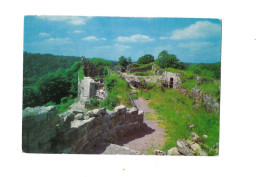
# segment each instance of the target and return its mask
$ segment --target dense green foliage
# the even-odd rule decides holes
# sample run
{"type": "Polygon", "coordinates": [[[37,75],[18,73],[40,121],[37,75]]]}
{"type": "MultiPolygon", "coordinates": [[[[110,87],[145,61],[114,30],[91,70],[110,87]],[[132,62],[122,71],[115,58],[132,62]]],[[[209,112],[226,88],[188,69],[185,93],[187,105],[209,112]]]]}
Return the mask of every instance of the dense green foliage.
{"type": "Polygon", "coordinates": [[[66,69],[71,67],[76,61],[80,61],[80,57],[64,56],[58,56],[50,54],[33,54],[25,52],[23,54],[24,63],[23,64],[23,69],[24,85],[28,85],[33,84],[37,81],[40,76],[47,74],[51,72],[54,72],[60,68],[66,69]]]}
{"type": "Polygon", "coordinates": [[[160,52],[156,60],[156,64],[157,64],[162,68],[172,67],[173,68],[184,69],[184,64],[177,59],[176,55],[172,54],[169,54],[166,50],[162,50],[164,51],[160,52]]]}
{"type": "Polygon", "coordinates": [[[129,57],[127,58],[123,56],[122,56],[119,58],[118,65],[122,67],[122,71],[123,69],[125,71],[128,65],[132,63],[132,59],[129,57]]]}
{"type": "Polygon", "coordinates": [[[130,90],[129,86],[125,80],[121,78],[116,74],[112,74],[105,77],[105,86],[108,93],[108,95],[104,101],[104,107],[105,107],[110,110],[112,110],[117,106],[121,104],[125,105],[126,106],[131,106],[131,103],[128,97],[128,94],[130,90]]]}
{"type": "MultiPolygon", "coordinates": [[[[79,60],[78,62],[74,62],[74,64],[69,68],[65,70],[63,69],[56,70],[56,72],[49,73],[42,76],[38,76],[38,78],[35,82],[28,85],[27,86],[24,82],[23,95],[23,108],[27,107],[31,107],[43,105],[47,103],[50,105],[56,104],[60,104],[61,103],[61,99],[65,97],[69,95],[71,95],[69,99],[68,98],[65,102],[64,99],[62,104],[66,103],[68,104],[70,98],[71,99],[77,95],[78,72],[82,63],[79,60]]],[[[45,64],[48,66],[48,63],[45,64]]]]}
{"type": "Polygon", "coordinates": [[[107,67],[112,66],[113,66],[113,62],[106,60],[102,58],[92,58],[88,60],[91,61],[94,65],[95,67],[99,69],[102,68],[109,66],[107,67]]]}
{"type": "Polygon", "coordinates": [[[208,64],[193,64],[188,67],[189,72],[190,71],[193,71],[194,73],[195,74],[207,77],[211,77],[216,79],[220,79],[220,74],[221,70],[220,69],[221,65],[219,61],[218,63],[208,64]]]}
{"type": "Polygon", "coordinates": [[[138,59],[137,63],[140,64],[146,64],[154,62],[154,56],[150,55],[151,54],[147,54],[143,56],[138,59]]]}

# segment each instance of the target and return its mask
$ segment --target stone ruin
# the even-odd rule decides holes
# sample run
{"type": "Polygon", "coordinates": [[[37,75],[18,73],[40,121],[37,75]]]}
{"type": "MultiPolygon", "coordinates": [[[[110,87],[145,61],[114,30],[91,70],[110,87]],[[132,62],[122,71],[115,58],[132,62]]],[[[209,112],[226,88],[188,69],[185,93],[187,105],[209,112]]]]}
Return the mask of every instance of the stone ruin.
{"type": "Polygon", "coordinates": [[[110,111],[103,108],[93,110],[86,112],[80,112],[71,110],[58,115],[57,112],[57,108],[53,106],[44,107],[27,108],[23,110],[22,145],[23,151],[29,153],[88,153],[88,151],[99,143],[106,142],[116,144],[119,138],[136,132],[142,129],[145,124],[143,122],[144,116],[144,112],[133,107],[134,108],[129,109],[122,105],[115,108],[114,111],[110,111]]]}
{"type": "Polygon", "coordinates": [[[92,77],[99,76],[103,70],[100,70],[96,69],[93,63],[83,57],[82,56],[82,60],[83,72],[85,77],[82,79],[81,80],[78,76],[78,97],[79,101],[83,104],[87,101],[93,98],[102,99],[102,100],[106,98],[107,94],[105,90],[103,79],[99,79],[99,81],[95,81],[92,77]]]}
{"type": "Polygon", "coordinates": [[[166,86],[167,88],[180,89],[181,83],[181,78],[180,80],[181,75],[180,73],[176,73],[166,72],[166,71],[162,74],[163,76],[163,81],[162,85],[166,86]]]}

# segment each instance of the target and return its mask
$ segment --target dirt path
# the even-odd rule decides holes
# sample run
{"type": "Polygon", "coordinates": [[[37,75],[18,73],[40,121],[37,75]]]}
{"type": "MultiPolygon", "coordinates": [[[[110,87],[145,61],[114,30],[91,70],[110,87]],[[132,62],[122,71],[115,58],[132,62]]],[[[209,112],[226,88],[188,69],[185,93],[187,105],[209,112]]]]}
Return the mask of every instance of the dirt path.
{"type": "MultiPolygon", "coordinates": [[[[121,145],[128,148],[141,152],[143,154],[148,154],[154,152],[154,150],[159,149],[163,146],[165,139],[164,137],[165,133],[162,127],[159,127],[156,120],[149,120],[145,118],[144,117],[144,122],[146,125],[143,131],[138,132],[133,135],[128,136],[120,139],[117,144],[121,145]]],[[[152,113],[155,111],[147,106],[147,101],[141,98],[139,98],[135,100],[135,104],[136,104],[139,110],[143,110],[146,113],[152,113]]]]}

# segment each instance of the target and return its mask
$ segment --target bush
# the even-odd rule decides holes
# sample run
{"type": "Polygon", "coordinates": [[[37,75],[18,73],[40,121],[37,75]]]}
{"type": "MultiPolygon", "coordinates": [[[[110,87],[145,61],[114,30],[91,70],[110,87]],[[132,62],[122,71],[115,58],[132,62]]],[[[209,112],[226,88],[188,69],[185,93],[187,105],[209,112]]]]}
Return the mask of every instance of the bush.
{"type": "Polygon", "coordinates": [[[34,87],[26,86],[24,87],[23,88],[23,108],[29,107],[33,107],[43,104],[42,97],[42,95],[38,89],[34,87]]]}
{"type": "Polygon", "coordinates": [[[154,56],[150,55],[151,54],[147,54],[143,56],[138,59],[137,63],[140,64],[146,64],[154,62],[154,56]]]}
{"type": "Polygon", "coordinates": [[[68,97],[64,97],[61,99],[61,103],[66,103],[68,101],[68,97]]]}
{"type": "Polygon", "coordinates": [[[45,103],[51,101],[57,103],[55,104],[59,104],[62,98],[68,95],[69,95],[69,91],[71,86],[71,84],[64,74],[63,75],[62,71],[54,74],[50,74],[46,76],[41,78],[38,83],[38,88],[42,95],[44,95],[44,101],[45,103]]]}
{"type": "Polygon", "coordinates": [[[159,67],[164,68],[170,67],[180,69],[185,69],[184,63],[179,61],[179,59],[177,59],[176,55],[172,54],[168,54],[168,52],[164,50],[165,51],[160,52],[156,60],[156,64],[160,65],[159,66],[159,67]]]}

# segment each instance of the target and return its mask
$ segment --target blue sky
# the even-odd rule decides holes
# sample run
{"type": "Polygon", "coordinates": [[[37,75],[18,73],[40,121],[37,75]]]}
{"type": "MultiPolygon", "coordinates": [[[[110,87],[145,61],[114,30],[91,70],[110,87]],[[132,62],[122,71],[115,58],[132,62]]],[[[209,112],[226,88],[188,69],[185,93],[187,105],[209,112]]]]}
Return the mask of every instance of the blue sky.
{"type": "Polygon", "coordinates": [[[119,56],[131,57],[133,61],[146,54],[153,54],[156,59],[158,55],[162,50],[166,50],[171,54],[175,54],[182,62],[203,63],[212,63],[220,61],[221,37],[221,21],[217,19],[176,18],[138,18],[116,17],[93,17],[71,16],[25,16],[24,25],[24,51],[32,53],[49,53],[57,55],[80,56],[84,56],[88,58],[95,57],[99,57],[110,60],[118,60],[119,56]]]}

